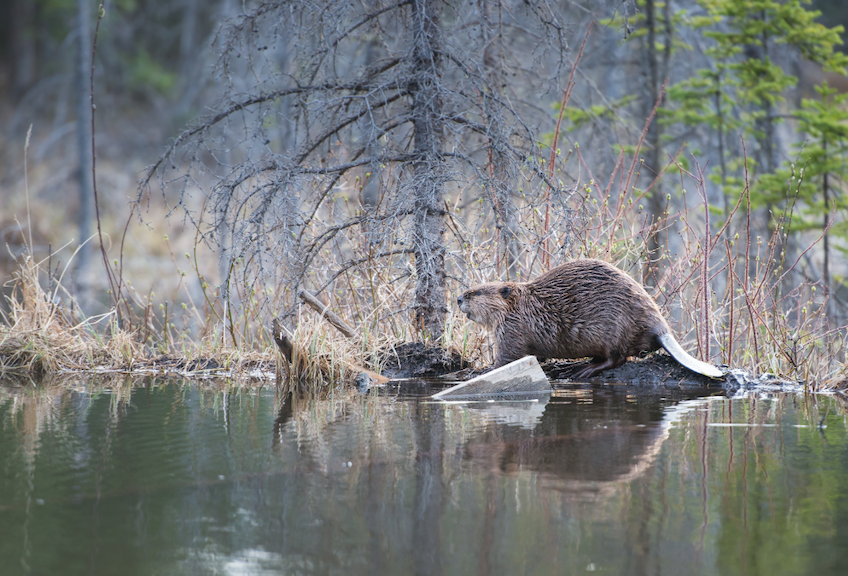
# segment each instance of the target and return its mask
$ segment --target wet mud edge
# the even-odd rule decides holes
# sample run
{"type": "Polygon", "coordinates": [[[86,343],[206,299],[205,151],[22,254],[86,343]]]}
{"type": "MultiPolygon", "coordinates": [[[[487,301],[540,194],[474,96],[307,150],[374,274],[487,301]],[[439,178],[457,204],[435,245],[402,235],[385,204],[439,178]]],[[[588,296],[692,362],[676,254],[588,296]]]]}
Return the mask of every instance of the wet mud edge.
{"type": "MultiPolygon", "coordinates": [[[[697,374],[685,368],[664,352],[657,352],[642,358],[632,359],[619,367],[607,370],[585,382],[589,383],[622,384],[648,389],[714,389],[718,390],[763,389],[794,391],[803,390],[804,382],[783,379],[771,374],[753,375],[742,370],[722,367],[725,377],[714,379],[697,374]]],[[[457,382],[464,381],[487,372],[492,369],[473,369],[459,353],[438,347],[413,342],[404,343],[384,351],[381,359],[382,374],[392,379],[437,377],[457,382]]],[[[570,381],[574,373],[589,364],[589,360],[575,361],[545,361],[541,366],[549,379],[556,381],[570,381]]]]}

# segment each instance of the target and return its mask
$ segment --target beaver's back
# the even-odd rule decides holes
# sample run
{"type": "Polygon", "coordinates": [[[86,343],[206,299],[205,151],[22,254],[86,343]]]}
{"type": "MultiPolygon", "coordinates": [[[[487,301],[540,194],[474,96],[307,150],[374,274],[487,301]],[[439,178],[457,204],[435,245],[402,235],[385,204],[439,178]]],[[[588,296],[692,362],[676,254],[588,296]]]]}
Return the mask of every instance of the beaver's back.
{"type": "Polygon", "coordinates": [[[504,341],[525,342],[526,352],[542,357],[564,358],[632,356],[659,348],[655,337],[670,330],[656,304],[643,287],[623,272],[611,265],[594,259],[584,259],[570,262],[557,267],[523,286],[512,313],[508,315],[502,327],[504,341]]]}

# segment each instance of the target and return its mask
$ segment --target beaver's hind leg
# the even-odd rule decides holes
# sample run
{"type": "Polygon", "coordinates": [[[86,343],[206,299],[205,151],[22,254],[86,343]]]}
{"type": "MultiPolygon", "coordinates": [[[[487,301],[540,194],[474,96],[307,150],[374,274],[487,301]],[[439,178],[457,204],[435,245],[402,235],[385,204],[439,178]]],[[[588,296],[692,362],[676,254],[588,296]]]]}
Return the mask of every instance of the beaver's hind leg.
{"type": "Polygon", "coordinates": [[[612,353],[607,359],[593,358],[593,362],[576,373],[570,378],[576,381],[590,378],[607,369],[614,368],[624,364],[626,358],[621,355],[612,353]]]}

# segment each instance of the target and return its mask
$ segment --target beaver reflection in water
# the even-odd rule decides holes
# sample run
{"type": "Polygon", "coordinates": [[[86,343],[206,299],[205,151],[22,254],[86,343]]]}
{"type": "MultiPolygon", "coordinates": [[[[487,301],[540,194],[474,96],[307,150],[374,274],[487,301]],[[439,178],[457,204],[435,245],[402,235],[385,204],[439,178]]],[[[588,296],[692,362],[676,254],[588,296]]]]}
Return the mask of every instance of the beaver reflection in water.
{"type": "Polygon", "coordinates": [[[493,282],[472,287],[457,299],[458,306],[471,320],[494,330],[497,346],[496,367],[528,355],[544,358],[569,359],[591,357],[594,362],[574,375],[574,379],[589,378],[606,369],[622,365],[628,357],[663,348],[680,364],[697,373],[715,378],[723,375],[715,366],[696,359],[683,350],[672,334],[656,303],[640,284],[613,265],[594,259],[583,259],[560,265],[530,282],[493,282]]]}

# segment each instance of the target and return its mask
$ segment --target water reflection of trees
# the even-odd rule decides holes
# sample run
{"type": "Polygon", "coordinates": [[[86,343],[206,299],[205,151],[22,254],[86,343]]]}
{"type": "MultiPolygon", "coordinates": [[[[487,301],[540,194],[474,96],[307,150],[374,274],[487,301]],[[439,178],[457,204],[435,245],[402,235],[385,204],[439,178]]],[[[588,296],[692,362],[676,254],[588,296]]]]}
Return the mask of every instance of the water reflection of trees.
{"type": "Polygon", "coordinates": [[[69,386],[0,386],[0,465],[7,473],[0,482],[0,562],[25,560],[46,574],[67,562],[66,555],[85,556],[102,572],[124,565],[123,573],[147,573],[178,565],[183,572],[215,572],[229,561],[266,569],[327,573],[490,573],[583,572],[590,566],[615,574],[745,573],[841,570],[848,527],[846,408],[833,398],[792,395],[692,401],[636,397],[610,387],[576,390],[552,399],[537,415],[516,417],[477,405],[453,406],[337,391],[324,398],[297,398],[273,391],[211,384],[171,385],[152,380],[134,384],[118,380],[101,389],[82,380],[69,386]],[[743,427],[714,426],[731,421],[743,427]]]}
{"type": "MultiPolygon", "coordinates": [[[[762,543],[770,540],[768,565],[779,565],[788,554],[780,549],[780,541],[796,556],[802,547],[794,534],[816,533],[832,543],[832,535],[848,528],[832,511],[838,490],[834,485],[829,496],[814,489],[829,482],[793,465],[797,450],[823,453],[818,423],[825,415],[820,403],[827,403],[830,418],[839,420],[832,440],[845,447],[845,409],[830,399],[785,395],[734,400],[706,398],[682,403],[579,390],[567,398],[554,398],[535,427],[508,425],[478,408],[374,400],[373,411],[408,410],[391,425],[390,437],[366,435],[355,441],[353,475],[347,480],[358,498],[351,517],[362,515],[367,542],[364,561],[383,573],[402,572],[402,566],[437,575],[445,567],[465,563],[476,572],[568,570],[583,572],[588,566],[623,574],[757,571],[764,562],[762,543]],[[823,526],[814,516],[832,510],[823,526]],[[715,427],[728,422],[744,425],[739,427],[715,427]]],[[[332,425],[348,431],[374,425],[361,419],[369,403],[358,400],[354,411],[326,410],[338,414],[332,425]]],[[[324,452],[327,475],[334,475],[331,455],[324,452]]],[[[844,466],[832,472],[834,482],[846,475],[844,466]]],[[[321,445],[332,446],[339,436],[331,433],[321,445]]],[[[376,421],[394,420],[375,413],[376,421]]],[[[807,553],[804,562],[816,564],[807,553]]]]}

